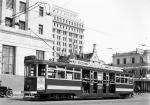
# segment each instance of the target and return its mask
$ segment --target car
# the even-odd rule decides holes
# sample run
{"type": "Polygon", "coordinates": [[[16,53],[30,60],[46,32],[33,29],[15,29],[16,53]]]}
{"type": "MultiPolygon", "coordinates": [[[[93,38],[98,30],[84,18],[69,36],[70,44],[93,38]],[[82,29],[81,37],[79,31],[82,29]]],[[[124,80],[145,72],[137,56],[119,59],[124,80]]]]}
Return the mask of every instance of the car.
{"type": "Polygon", "coordinates": [[[0,97],[8,97],[9,98],[13,96],[13,89],[11,89],[11,88],[7,86],[2,86],[1,84],[1,80],[0,82],[0,97]]]}

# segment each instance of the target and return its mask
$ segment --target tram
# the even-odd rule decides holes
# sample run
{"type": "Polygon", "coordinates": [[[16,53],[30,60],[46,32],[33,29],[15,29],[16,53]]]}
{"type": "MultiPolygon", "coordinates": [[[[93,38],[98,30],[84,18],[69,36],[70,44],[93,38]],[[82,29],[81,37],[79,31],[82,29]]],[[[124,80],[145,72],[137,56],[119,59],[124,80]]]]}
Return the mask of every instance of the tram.
{"type": "Polygon", "coordinates": [[[60,99],[68,99],[77,98],[81,99],[98,98],[109,98],[107,97],[114,98],[112,97],[119,98],[124,98],[129,97],[133,95],[133,81],[132,74],[125,73],[122,69],[122,68],[105,65],[96,66],[96,65],[92,66],[92,63],[74,60],[72,59],[66,62],[57,62],[45,60],[37,60],[35,56],[29,56],[25,57],[25,66],[24,87],[24,97],[29,97],[29,96],[37,98],[60,99]]]}

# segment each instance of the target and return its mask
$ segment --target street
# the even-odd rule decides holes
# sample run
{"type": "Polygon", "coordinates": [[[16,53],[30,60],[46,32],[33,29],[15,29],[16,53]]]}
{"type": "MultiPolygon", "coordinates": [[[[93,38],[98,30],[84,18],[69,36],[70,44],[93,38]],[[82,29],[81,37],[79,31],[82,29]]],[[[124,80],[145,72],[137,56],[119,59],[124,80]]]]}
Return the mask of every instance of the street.
{"type": "Polygon", "coordinates": [[[147,94],[139,95],[135,96],[134,98],[124,99],[105,99],[89,100],[73,100],[57,101],[24,101],[22,98],[22,97],[15,96],[11,98],[0,98],[0,105],[150,105],[150,94],[146,93],[147,94]]]}

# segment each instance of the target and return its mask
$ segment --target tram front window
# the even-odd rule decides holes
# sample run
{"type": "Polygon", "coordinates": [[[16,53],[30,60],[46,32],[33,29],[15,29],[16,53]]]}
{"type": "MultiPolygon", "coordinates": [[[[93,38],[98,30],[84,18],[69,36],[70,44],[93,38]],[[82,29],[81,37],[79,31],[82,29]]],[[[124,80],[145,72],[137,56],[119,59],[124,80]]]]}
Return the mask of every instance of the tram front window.
{"type": "Polygon", "coordinates": [[[25,66],[25,76],[36,76],[36,65],[33,64],[29,64],[25,66]]]}

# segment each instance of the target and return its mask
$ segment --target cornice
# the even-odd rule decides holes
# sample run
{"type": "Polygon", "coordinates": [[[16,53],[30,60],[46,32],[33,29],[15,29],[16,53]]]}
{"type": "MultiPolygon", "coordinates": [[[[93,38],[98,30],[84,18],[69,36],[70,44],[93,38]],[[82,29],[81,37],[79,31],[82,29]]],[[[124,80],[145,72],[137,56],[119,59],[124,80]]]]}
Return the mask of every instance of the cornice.
{"type": "MultiPolygon", "coordinates": [[[[2,26],[0,26],[0,32],[7,33],[11,35],[20,36],[33,39],[37,40],[41,40],[41,39],[35,36],[32,36],[34,35],[29,32],[31,31],[17,29],[15,28],[8,27],[2,26]]],[[[52,39],[48,39],[43,37],[40,37],[46,41],[54,42],[53,41],[52,39]]]]}

